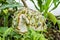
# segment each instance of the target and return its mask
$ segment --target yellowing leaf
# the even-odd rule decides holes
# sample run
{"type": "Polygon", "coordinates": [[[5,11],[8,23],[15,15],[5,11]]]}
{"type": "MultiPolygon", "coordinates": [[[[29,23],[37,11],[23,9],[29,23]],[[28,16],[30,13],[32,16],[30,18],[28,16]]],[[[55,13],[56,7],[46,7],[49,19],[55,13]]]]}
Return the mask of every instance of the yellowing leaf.
{"type": "Polygon", "coordinates": [[[8,13],[8,10],[6,9],[2,11],[6,14],[8,13]]]}
{"type": "Polygon", "coordinates": [[[55,16],[51,13],[48,12],[47,15],[48,15],[48,19],[54,23],[54,26],[56,24],[57,20],[55,16]]]}

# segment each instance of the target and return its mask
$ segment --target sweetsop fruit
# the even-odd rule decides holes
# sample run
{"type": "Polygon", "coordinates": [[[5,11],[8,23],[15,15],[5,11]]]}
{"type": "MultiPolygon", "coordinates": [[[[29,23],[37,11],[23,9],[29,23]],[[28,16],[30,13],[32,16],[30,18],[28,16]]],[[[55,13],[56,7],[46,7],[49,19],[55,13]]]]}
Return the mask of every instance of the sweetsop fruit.
{"type": "Polygon", "coordinates": [[[19,33],[23,33],[28,32],[28,28],[31,28],[36,31],[42,31],[47,28],[46,23],[45,25],[45,20],[47,20],[43,17],[45,16],[42,16],[42,14],[40,12],[32,10],[33,9],[25,8],[25,7],[20,9],[16,12],[15,12],[13,20],[13,25],[12,25],[19,33]]]}

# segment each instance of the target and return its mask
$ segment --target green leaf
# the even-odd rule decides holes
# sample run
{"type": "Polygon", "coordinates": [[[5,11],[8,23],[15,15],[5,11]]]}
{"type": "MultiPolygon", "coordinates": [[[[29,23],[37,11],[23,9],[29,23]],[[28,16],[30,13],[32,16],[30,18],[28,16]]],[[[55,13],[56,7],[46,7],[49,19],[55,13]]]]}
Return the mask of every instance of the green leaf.
{"type": "Polygon", "coordinates": [[[45,4],[44,5],[45,14],[47,12],[50,6],[51,2],[51,0],[47,0],[45,4]]]}
{"type": "Polygon", "coordinates": [[[10,4],[15,3],[17,2],[14,0],[0,0],[0,3],[6,4],[10,4]]]}
{"type": "Polygon", "coordinates": [[[59,1],[60,0],[53,0],[54,7],[55,6],[56,6],[59,1]]]}
{"type": "Polygon", "coordinates": [[[11,27],[9,28],[4,32],[3,37],[7,36],[7,35],[12,33],[13,32],[13,28],[11,27]]]}
{"type": "Polygon", "coordinates": [[[0,0],[0,2],[1,2],[5,0],[0,0]]]}
{"type": "Polygon", "coordinates": [[[11,4],[17,2],[14,0],[6,0],[7,3],[11,4]]]}
{"type": "Polygon", "coordinates": [[[6,9],[2,11],[6,14],[8,13],[8,10],[6,9]]]}
{"type": "Polygon", "coordinates": [[[42,0],[37,0],[37,3],[39,7],[41,12],[43,12],[44,8],[42,4],[42,0]]]}
{"type": "Polygon", "coordinates": [[[53,7],[50,11],[51,11],[57,8],[60,3],[59,1],[58,4],[53,7]]]}
{"type": "Polygon", "coordinates": [[[9,27],[0,27],[0,33],[4,33],[8,28],[9,27]]]}
{"type": "Polygon", "coordinates": [[[41,35],[40,33],[40,40],[47,40],[42,33],[41,35]]]}
{"type": "Polygon", "coordinates": [[[0,39],[1,40],[1,36],[0,39]]]}
{"type": "Polygon", "coordinates": [[[60,20],[57,20],[57,23],[60,30],[60,20]]]}
{"type": "Polygon", "coordinates": [[[0,10],[7,8],[19,7],[21,7],[21,5],[17,3],[15,4],[5,4],[0,7],[0,10]]]}
{"type": "Polygon", "coordinates": [[[36,9],[39,11],[39,8],[38,8],[33,0],[29,0],[32,1],[36,9]]]}
{"type": "MultiPolygon", "coordinates": [[[[54,7],[50,10],[51,11],[57,8],[60,3],[60,0],[37,0],[37,5],[38,5],[38,7],[37,8],[39,9],[40,12],[47,13],[49,11],[49,8],[51,7],[52,4],[54,4],[54,7]],[[39,8],[38,7],[39,7],[39,8]]],[[[34,1],[33,0],[31,0],[33,3],[34,4],[36,6],[36,4],[34,4],[34,1]]]]}
{"type": "Polygon", "coordinates": [[[45,4],[44,3],[44,8],[45,12],[44,13],[44,17],[48,18],[47,17],[47,13],[50,7],[51,1],[52,0],[47,0],[45,4]]]}
{"type": "Polygon", "coordinates": [[[55,16],[51,13],[48,12],[47,15],[48,15],[48,19],[54,23],[54,26],[56,24],[57,20],[55,16]]]}

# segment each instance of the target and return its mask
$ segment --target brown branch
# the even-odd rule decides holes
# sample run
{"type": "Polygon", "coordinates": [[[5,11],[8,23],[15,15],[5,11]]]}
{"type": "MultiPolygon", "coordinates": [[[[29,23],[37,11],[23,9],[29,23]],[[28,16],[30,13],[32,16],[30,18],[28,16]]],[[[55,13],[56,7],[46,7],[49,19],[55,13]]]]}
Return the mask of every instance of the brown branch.
{"type": "Polygon", "coordinates": [[[25,1],[26,0],[21,0],[24,6],[27,7],[27,5],[25,1]]]}

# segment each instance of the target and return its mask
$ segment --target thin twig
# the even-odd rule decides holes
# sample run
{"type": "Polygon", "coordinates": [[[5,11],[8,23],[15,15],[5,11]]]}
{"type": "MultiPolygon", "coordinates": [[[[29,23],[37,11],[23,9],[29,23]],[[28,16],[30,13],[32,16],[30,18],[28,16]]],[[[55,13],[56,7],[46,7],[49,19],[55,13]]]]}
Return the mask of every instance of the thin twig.
{"type": "Polygon", "coordinates": [[[28,7],[25,1],[26,0],[21,0],[24,6],[27,7],[28,7]]]}

